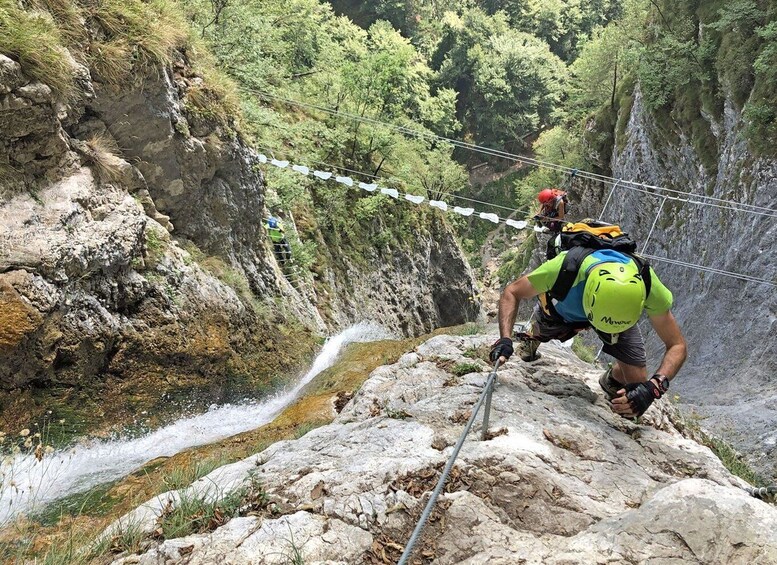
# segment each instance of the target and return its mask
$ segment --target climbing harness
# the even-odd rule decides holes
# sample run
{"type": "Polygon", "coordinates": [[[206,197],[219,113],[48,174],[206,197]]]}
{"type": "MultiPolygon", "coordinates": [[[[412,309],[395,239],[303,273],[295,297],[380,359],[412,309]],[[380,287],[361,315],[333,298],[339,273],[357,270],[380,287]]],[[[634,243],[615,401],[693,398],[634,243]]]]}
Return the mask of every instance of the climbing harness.
{"type": "Polygon", "coordinates": [[[408,542],[397,565],[406,565],[430,515],[438,497],[444,486],[466,438],[477,416],[481,406],[485,403],[481,440],[486,440],[487,436],[492,394],[495,387],[497,370],[501,360],[497,359],[492,370],[474,407],[471,415],[449,458],[438,482],[408,542]]]}

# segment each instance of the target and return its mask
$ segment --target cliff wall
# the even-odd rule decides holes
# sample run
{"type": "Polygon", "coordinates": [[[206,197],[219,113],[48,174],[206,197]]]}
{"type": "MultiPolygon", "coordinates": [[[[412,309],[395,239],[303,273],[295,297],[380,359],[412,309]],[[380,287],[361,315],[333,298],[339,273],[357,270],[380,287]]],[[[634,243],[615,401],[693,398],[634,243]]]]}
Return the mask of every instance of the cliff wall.
{"type": "MultiPolygon", "coordinates": [[[[777,436],[774,431],[777,417],[774,407],[777,396],[777,352],[775,348],[777,329],[777,296],[776,287],[655,261],[653,266],[675,295],[675,313],[689,342],[689,360],[673,388],[687,408],[696,410],[704,417],[702,424],[747,452],[751,460],[766,477],[777,475],[777,436]]],[[[741,133],[747,125],[736,105],[727,100],[720,117],[701,112],[697,121],[714,136],[716,150],[712,159],[701,157],[691,140],[692,133],[674,124],[658,124],[653,113],[646,111],[637,87],[623,132],[616,135],[612,163],[613,176],[699,195],[777,209],[777,161],[753,155],[741,133]]],[[[706,206],[684,202],[670,199],[663,206],[645,253],[777,282],[777,259],[774,254],[777,226],[774,218],[751,211],[734,211],[713,200],[706,206]]],[[[608,206],[607,220],[620,222],[643,243],[647,237],[666,193],[646,194],[619,188],[608,206]]],[[[661,348],[656,335],[650,335],[650,345],[656,361],[661,348]]]]}
{"type": "Polygon", "coordinates": [[[318,338],[358,320],[373,319],[403,335],[416,335],[439,325],[462,323],[478,316],[471,271],[446,226],[438,217],[424,235],[382,254],[368,250],[356,261],[340,258],[337,250],[328,250],[333,260],[322,269],[319,281],[303,272],[304,285],[297,285],[277,263],[264,230],[266,184],[257,153],[241,138],[238,113],[204,77],[193,50],[183,45],[170,51],[168,63],[138,64],[120,82],[107,75],[105,67],[92,64],[106,32],[101,22],[87,19],[78,30],[85,42],[55,48],[64,58],[71,88],[54,88],[21,56],[0,54],[0,300],[0,386],[8,426],[40,416],[53,406],[31,400],[31,389],[58,389],[58,415],[84,402],[105,404],[104,419],[119,422],[159,402],[159,389],[190,397],[205,405],[277,386],[282,378],[311,355],[318,338]]]}

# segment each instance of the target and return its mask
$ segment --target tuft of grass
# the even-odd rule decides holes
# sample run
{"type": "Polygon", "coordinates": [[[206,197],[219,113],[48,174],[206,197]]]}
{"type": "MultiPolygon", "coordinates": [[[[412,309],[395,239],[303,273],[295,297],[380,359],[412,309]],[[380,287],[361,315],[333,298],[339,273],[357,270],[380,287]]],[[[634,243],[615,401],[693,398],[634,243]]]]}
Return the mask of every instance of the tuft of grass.
{"type": "Polygon", "coordinates": [[[88,148],[87,159],[96,169],[101,179],[106,182],[116,181],[121,177],[122,161],[116,154],[118,150],[114,140],[104,135],[94,135],[87,140],[86,144],[88,148]]]}
{"type": "Polygon", "coordinates": [[[579,336],[574,336],[573,341],[571,349],[582,361],[593,364],[596,362],[596,354],[592,348],[584,344],[582,340],[579,336]]]}
{"type": "Polygon", "coordinates": [[[186,109],[196,118],[212,122],[229,129],[233,128],[236,120],[241,114],[239,96],[234,82],[226,75],[217,69],[214,62],[207,57],[204,50],[201,50],[202,62],[196,66],[195,70],[202,78],[191,83],[185,95],[184,102],[186,109]]]}
{"type": "Polygon", "coordinates": [[[105,555],[126,553],[133,554],[141,552],[149,538],[137,522],[130,522],[121,524],[112,537],[99,536],[95,538],[86,529],[76,533],[71,527],[65,539],[50,544],[45,553],[33,562],[44,565],[90,565],[96,561],[105,562],[105,555]]]}
{"type": "Polygon", "coordinates": [[[293,533],[289,526],[289,539],[287,540],[290,546],[289,553],[284,556],[288,565],[305,565],[304,556],[302,552],[302,547],[297,544],[294,538],[293,533]]]}
{"type": "Polygon", "coordinates": [[[735,449],[726,442],[720,439],[709,436],[706,436],[706,444],[721,461],[726,468],[734,475],[743,479],[752,485],[757,486],[766,486],[767,482],[755,472],[735,449]]]}
{"type": "Polygon", "coordinates": [[[459,377],[472,373],[481,372],[483,371],[483,367],[477,363],[470,363],[466,362],[464,363],[459,363],[451,368],[450,372],[459,377]]]}
{"type": "Polygon", "coordinates": [[[15,0],[0,0],[0,51],[19,63],[24,74],[36,81],[46,84],[60,97],[69,97],[73,91],[73,69],[62,43],[62,35],[49,12],[21,10],[15,0]]]}
{"type": "Polygon", "coordinates": [[[456,327],[449,328],[451,335],[466,336],[477,335],[485,331],[485,326],[482,324],[474,322],[468,322],[456,327]]]}
{"type": "Polygon", "coordinates": [[[147,535],[142,528],[139,523],[132,522],[121,523],[118,529],[110,539],[100,538],[99,541],[92,545],[90,557],[94,558],[109,552],[115,554],[126,553],[133,554],[141,552],[148,539],[147,535]]]}
{"type": "Polygon", "coordinates": [[[108,41],[94,41],[90,47],[89,60],[93,78],[98,81],[113,85],[119,85],[126,81],[132,73],[133,61],[133,50],[130,44],[123,38],[118,38],[108,41]]]}
{"type": "Polygon", "coordinates": [[[30,3],[34,9],[48,12],[51,16],[59,29],[62,38],[67,45],[84,42],[87,38],[88,33],[83,24],[83,13],[77,3],[72,0],[32,0],[30,3]]]}
{"type": "Polygon", "coordinates": [[[157,535],[164,539],[172,539],[196,533],[202,533],[214,530],[242,513],[264,511],[269,503],[269,498],[255,474],[251,473],[248,485],[234,491],[223,497],[213,496],[211,492],[197,494],[183,493],[177,505],[164,512],[160,518],[157,535]]]}
{"type": "MultiPolygon", "coordinates": [[[[138,0],[102,0],[90,6],[88,16],[99,24],[108,37],[108,41],[124,40],[131,50],[134,61],[142,68],[148,69],[158,65],[168,65],[171,61],[174,50],[185,47],[188,39],[187,25],[173,4],[167,0],[152,0],[145,2],[138,0]]],[[[112,54],[121,55],[127,51],[121,49],[115,49],[112,54]]],[[[111,52],[103,52],[103,57],[109,56],[111,52]]],[[[115,62],[109,66],[116,66],[115,62]]]]}
{"type": "Polygon", "coordinates": [[[491,364],[489,357],[491,349],[489,345],[481,345],[481,346],[470,348],[463,352],[463,356],[468,358],[475,359],[479,359],[491,364]]]}
{"type": "MultiPolygon", "coordinates": [[[[723,440],[712,436],[702,429],[700,423],[702,416],[694,412],[688,415],[683,415],[676,409],[673,419],[675,425],[684,435],[709,448],[719,458],[726,469],[732,474],[741,478],[756,487],[767,486],[767,481],[752,469],[745,460],[733,447],[723,440]]],[[[675,402],[679,401],[679,396],[674,396],[675,402]]]]}
{"type": "Polygon", "coordinates": [[[209,523],[215,516],[216,505],[201,496],[195,496],[184,494],[178,504],[160,517],[160,523],[157,531],[162,539],[172,539],[182,537],[199,531],[204,523],[209,523]]]}
{"type": "Polygon", "coordinates": [[[197,480],[207,475],[214,470],[230,462],[224,455],[202,460],[198,460],[192,464],[182,467],[176,467],[162,477],[163,484],[166,490],[178,490],[187,487],[197,480]]]}

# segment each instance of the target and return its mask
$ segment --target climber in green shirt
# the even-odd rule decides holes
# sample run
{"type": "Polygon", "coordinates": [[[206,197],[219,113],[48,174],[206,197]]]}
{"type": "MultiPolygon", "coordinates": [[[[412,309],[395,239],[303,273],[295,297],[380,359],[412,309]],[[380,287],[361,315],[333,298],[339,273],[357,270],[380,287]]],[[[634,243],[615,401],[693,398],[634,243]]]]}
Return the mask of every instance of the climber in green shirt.
{"type": "Polygon", "coordinates": [[[282,224],[279,219],[271,216],[265,220],[265,226],[273,246],[274,253],[278,261],[283,265],[291,258],[291,248],[286,238],[282,224]]]}
{"type": "Polygon", "coordinates": [[[611,402],[612,410],[624,417],[631,418],[642,414],[656,398],[660,398],[686,359],[687,351],[685,340],[671,311],[673,296],[658,278],[652,268],[644,266],[649,272],[643,271],[632,256],[610,249],[599,249],[584,258],[570,288],[562,301],[550,297],[568,250],[505,287],[499,301],[499,326],[501,338],[494,344],[491,354],[493,362],[499,357],[503,362],[513,354],[512,333],[520,301],[537,296],[539,300],[534,309],[533,320],[529,333],[522,335],[519,351],[524,362],[538,358],[536,351],[539,343],[555,339],[566,341],[582,330],[593,327],[604,344],[603,350],[617,360],[599,381],[611,402]],[[636,325],[643,310],[667,349],[656,374],[648,380],[644,342],[636,325]]]}

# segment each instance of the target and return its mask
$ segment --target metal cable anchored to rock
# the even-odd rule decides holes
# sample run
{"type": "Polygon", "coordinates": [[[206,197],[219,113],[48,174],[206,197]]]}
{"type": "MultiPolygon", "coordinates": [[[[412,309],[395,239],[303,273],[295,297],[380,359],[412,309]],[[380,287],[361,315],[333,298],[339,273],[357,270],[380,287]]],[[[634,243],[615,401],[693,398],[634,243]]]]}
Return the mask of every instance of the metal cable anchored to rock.
{"type": "Polygon", "coordinates": [[[448,460],[439,480],[399,560],[397,565],[406,565],[432,511],[438,497],[444,486],[466,438],[485,400],[486,406],[482,434],[482,438],[486,440],[492,392],[494,388],[497,370],[501,361],[497,359],[478,399],[472,410],[472,413],[448,460]]]}
{"type": "Polygon", "coordinates": [[[777,498],[777,485],[773,485],[766,487],[744,487],[744,490],[748,492],[752,497],[767,501],[775,501],[775,498],[777,498]]]}

